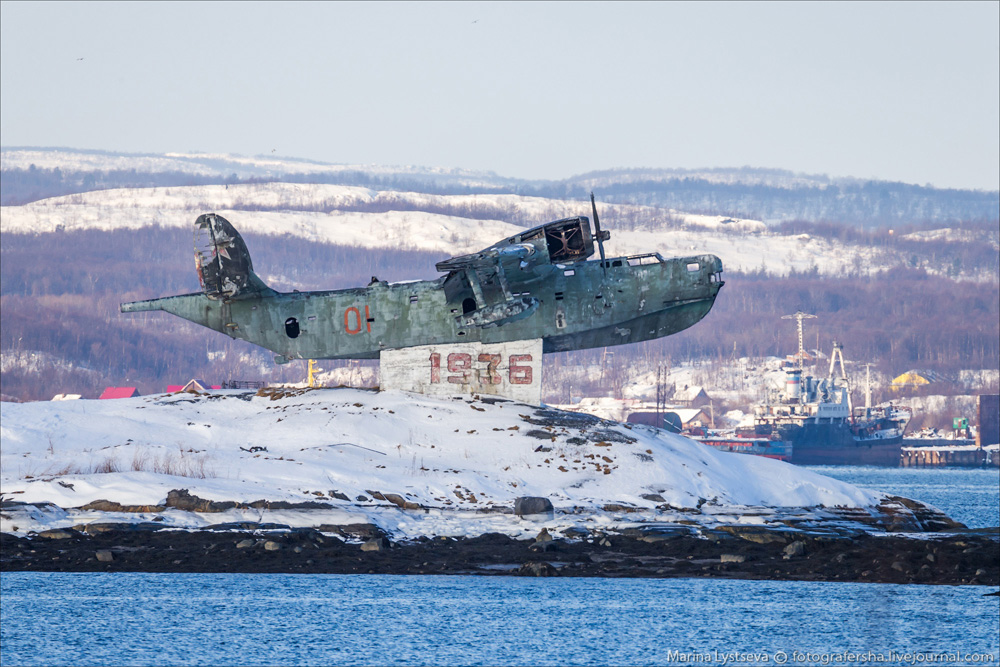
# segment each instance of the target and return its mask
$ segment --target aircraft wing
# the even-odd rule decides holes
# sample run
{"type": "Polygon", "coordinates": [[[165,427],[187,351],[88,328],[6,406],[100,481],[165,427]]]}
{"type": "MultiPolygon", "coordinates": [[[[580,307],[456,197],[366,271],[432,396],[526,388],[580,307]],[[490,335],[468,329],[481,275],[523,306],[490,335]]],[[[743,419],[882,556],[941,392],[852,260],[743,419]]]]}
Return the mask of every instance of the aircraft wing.
{"type": "MultiPolygon", "coordinates": [[[[463,303],[463,314],[455,318],[460,326],[499,326],[531,315],[539,304],[537,298],[521,294],[516,297],[510,287],[511,281],[516,285],[529,276],[533,279],[536,274],[529,269],[549,264],[563,265],[585,260],[594,253],[594,237],[591,233],[589,219],[583,216],[554,221],[525,231],[505,239],[479,252],[447,259],[436,264],[437,271],[449,273],[449,280],[463,285],[462,289],[455,290],[469,295],[457,300],[463,303]],[[475,307],[471,310],[464,305],[474,299],[475,307]]],[[[598,238],[603,241],[608,237],[605,231],[598,238]]]]}
{"type": "Polygon", "coordinates": [[[455,318],[460,327],[474,326],[487,328],[498,326],[530,316],[540,304],[536,298],[528,296],[514,296],[509,285],[506,266],[524,268],[535,253],[535,248],[529,244],[516,244],[499,247],[492,247],[477,253],[455,257],[435,264],[438,271],[461,275],[467,285],[476,306],[471,310],[463,308],[463,313],[455,318]]]}
{"type": "Polygon", "coordinates": [[[470,269],[489,270],[498,268],[506,261],[519,260],[523,261],[535,254],[535,247],[529,244],[518,244],[502,247],[492,247],[477,253],[459,256],[445,260],[436,264],[436,269],[441,272],[447,272],[470,269]]]}

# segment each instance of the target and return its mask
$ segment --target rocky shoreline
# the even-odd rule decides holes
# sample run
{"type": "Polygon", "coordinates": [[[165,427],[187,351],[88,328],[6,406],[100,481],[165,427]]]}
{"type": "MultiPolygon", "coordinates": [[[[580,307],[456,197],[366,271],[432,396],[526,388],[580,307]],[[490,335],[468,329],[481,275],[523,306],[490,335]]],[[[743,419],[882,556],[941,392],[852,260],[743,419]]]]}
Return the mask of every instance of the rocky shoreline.
{"type": "Polygon", "coordinates": [[[253,523],[223,524],[196,530],[177,530],[154,523],[91,523],[80,526],[42,531],[30,537],[0,533],[0,571],[99,572],[394,574],[482,575],[673,578],[677,577],[959,585],[1000,585],[1000,528],[927,534],[872,534],[838,535],[792,534],[751,525],[696,532],[681,527],[651,525],[607,531],[572,530],[550,535],[544,527],[534,539],[515,539],[497,532],[471,537],[427,537],[395,542],[376,524],[363,524],[303,528],[253,523]]]}

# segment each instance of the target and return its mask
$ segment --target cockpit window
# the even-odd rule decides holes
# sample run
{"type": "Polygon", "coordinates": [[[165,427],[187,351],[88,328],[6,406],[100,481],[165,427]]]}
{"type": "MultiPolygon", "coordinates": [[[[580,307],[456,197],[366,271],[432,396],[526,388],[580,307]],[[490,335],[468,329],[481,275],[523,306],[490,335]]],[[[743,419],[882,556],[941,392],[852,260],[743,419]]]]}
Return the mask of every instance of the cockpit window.
{"type": "Polygon", "coordinates": [[[560,224],[548,224],[544,229],[550,261],[554,262],[565,261],[572,261],[585,258],[587,254],[587,247],[582,226],[583,218],[576,218],[560,224]]]}

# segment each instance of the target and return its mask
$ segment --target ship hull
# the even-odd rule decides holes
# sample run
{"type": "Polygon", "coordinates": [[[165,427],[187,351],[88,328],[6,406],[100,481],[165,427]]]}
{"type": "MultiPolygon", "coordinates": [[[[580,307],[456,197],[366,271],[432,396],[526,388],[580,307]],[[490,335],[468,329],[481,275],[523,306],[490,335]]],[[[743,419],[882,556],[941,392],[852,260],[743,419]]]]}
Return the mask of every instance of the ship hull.
{"type": "Polygon", "coordinates": [[[792,447],[788,443],[761,438],[735,438],[692,436],[694,440],[717,450],[748,455],[752,455],[784,461],[790,461],[792,453],[792,447]]]}
{"type": "MultiPolygon", "coordinates": [[[[886,429],[874,434],[865,432],[861,437],[846,420],[832,420],[828,422],[813,422],[773,425],[757,424],[757,436],[769,436],[787,450],[789,462],[800,465],[866,465],[890,467],[901,466],[902,444],[902,429],[886,429]]],[[[884,429],[889,425],[883,422],[878,425],[884,429]]]]}
{"type": "Polygon", "coordinates": [[[793,445],[791,462],[800,465],[865,465],[889,467],[899,467],[902,453],[902,437],[871,441],[856,441],[847,446],[793,445]]]}

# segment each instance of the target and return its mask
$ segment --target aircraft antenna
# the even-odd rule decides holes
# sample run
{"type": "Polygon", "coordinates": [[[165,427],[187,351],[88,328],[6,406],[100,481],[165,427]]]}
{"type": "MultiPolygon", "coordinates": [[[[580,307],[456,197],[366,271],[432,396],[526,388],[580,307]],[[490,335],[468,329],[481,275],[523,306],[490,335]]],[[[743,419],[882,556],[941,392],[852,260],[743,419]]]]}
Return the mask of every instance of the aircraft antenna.
{"type": "Polygon", "coordinates": [[[607,268],[605,258],[605,250],[603,244],[604,237],[600,228],[599,221],[594,194],[592,190],[590,197],[591,198],[596,238],[598,243],[599,251],[603,270],[605,274],[607,268]]]}

